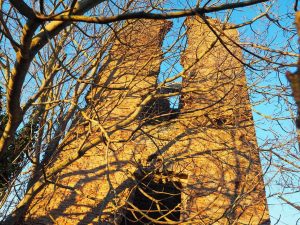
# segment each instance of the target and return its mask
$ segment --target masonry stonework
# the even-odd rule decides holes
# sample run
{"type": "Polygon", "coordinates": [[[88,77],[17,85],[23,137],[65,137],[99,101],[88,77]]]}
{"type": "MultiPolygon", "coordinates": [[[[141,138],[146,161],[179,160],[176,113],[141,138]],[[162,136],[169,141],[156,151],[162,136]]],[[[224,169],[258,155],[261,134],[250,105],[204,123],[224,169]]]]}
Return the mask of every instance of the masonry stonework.
{"type": "Polygon", "coordinates": [[[207,23],[219,34],[219,40],[201,18],[194,17],[186,19],[187,35],[187,47],[181,57],[181,63],[184,69],[182,84],[172,82],[159,84],[157,82],[160,66],[163,59],[162,42],[171,25],[170,21],[160,21],[140,20],[127,22],[117,36],[95,83],[87,99],[89,106],[86,112],[90,119],[89,123],[75,128],[72,140],[57,157],[50,166],[55,166],[63,159],[74,153],[83,145],[98,136],[103,135],[104,142],[93,147],[81,158],[64,169],[56,177],[54,183],[49,183],[36,195],[26,216],[26,224],[143,224],[141,220],[148,224],[270,224],[259,156],[243,64],[237,58],[242,59],[242,52],[234,43],[239,37],[237,30],[223,30],[223,25],[212,19],[207,19],[207,23]],[[180,95],[180,109],[172,109],[168,104],[168,96],[180,95]],[[163,194],[165,199],[179,194],[178,205],[168,206],[170,202],[158,198],[160,192],[173,192],[163,194]],[[149,200],[155,208],[143,209],[137,202],[149,200]],[[154,216],[150,211],[154,209],[163,209],[154,216]]]}

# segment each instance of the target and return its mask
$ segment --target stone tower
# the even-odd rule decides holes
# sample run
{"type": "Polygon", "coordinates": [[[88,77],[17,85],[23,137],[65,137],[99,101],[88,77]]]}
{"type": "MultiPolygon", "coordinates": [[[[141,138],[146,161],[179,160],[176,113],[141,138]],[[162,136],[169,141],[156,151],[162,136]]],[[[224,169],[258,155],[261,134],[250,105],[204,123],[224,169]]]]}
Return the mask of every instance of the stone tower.
{"type": "Polygon", "coordinates": [[[78,150],[87,143],[92,143],[96,137],[103,136],[103,141],[95,145],[76,161],[66,167],[55,178],[55,182],[47,184],[34,198],[25,219],[25,224],[168,224],[270,224],[259,157],[243,65],[238,59],[242,58],[242,52],[235,44],[239,37],[237,30],[227,30],[215,20],[208,19],[209,26],[197,17],[186,19],[187,35],[187,47],[181,56],[183,84],[174,83],[171,78],[167,82],[158,84],[157,80],[163,55],[161,48],[164,37],[171,27],[171,23],[167,21],[140,20],[127,22],[117,36],[103,66],[87,99],[89,103],[85,116],[86,122],[74,128],[74,137],[49,167],[56,166],[69,155],[77,154],[78,150]],[[180,99],[177,107],[172,107],[168,100],[172,95],[180,99]],[[209,27],[220,35],[218,39],[209,27]]]}

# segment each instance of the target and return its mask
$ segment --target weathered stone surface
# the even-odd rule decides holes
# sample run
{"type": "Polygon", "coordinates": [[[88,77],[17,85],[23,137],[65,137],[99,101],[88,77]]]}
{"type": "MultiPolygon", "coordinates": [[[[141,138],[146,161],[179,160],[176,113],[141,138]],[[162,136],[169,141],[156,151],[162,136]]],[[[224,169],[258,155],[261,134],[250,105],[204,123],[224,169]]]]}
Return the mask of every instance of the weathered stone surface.
{"type": "MultiPolygon", "coordinates": [[[[120,224],[127,208],[132,209],[129,202],[133,202],[135,188],[139,185],[144,176],[148,176],[155,181],[180,183],[181,195],[180,216],[181,224],[268,224],[269,217],[267,208],[258,149],[255,138],[255,134],[243,65],[230,55],[205,24],[196,17],[187,19],[186,24],[188,28],[188,47],[182,54],[181,62],[186,71],[181,90],[183,106],[179,115],[153,123],[145,123],[143,117],[123,126],[119,131],[111,134],[109,148],[102,143],[91,149],[80,159],[63,170],[57,177],[57,184],[66,185],[80,191],[75,192],[57,185],[49,184],[34,200],[26,218],[28,224],[120,224]]],[[[107,130],[129,118],[145,98],[154,91],[157,86],[156,82],[162,57],[161,44],[164,36],[171,24],[166,21],[140,21],[130,22],[116,40],[107,59],[107,64],[100,73],[94,89],[91,90],[89,98],[90,106],[88,113],[107,130]]],[[[85,141],[89,141],[101,134],[96,126],[85,126],[77,130],[78,138],[67,146],[59,155],[54,165],[77,149],[85,141]]],[[[220,36],[230,51],[239,58],[243,57],[241,51],[227,37],[235,41],[239,40],[237,30],[227,30],[220,36]]],[[[221,29],[222,25],[212,19],[208,21],[217,29],[221,29]]],[[[159,104],[159,109],[150,113],[157,113],[165,103],[163,99],[159,104]]],[[[162,218],[160,222],[164,224],[172,224],[162,218]]]]}

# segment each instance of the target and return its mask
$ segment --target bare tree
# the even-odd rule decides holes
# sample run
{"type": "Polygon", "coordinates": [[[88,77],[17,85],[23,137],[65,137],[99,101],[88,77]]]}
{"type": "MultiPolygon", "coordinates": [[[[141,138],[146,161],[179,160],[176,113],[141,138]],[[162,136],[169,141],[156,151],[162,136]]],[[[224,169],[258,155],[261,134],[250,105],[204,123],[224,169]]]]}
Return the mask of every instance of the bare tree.
{"type": "MultiPolygon", "coordinates": [[[[228,1],[104,1],[86,0],[54,1],[28,1],[2,0],[0,19],[0,47],[1,85],[6,91],[5,106],[7,118],[0,142],[0,163],[6,165],[8,152],[13,162],[23,156],[21,166],[6,182],[7,189],[1,193],[2,218],[5,224],[18,224],[25,221],[51,223],[68,223],[68,216],[59,220],[55,207],[69,215],[72,208],[65,210],[62,203],[52,206],[52,202],[67,195],[71,203],[73,196],[84,199],[82,203],[96,208],[82,211],[81,224],[92,223],[88,213],[94,213],[99,223],[124,223],[137,220],[161,224],[177,224],[192,221],[197,224],[220,223],[234,224],[241,218],[250,219],[241,212],[241,208],[247,212],[246,199],[256,199],[262,188],[258,155],[260,151],[266,182],[272,190],[269,195],[278,197],[295,208],[300,208],[286,194],[298,194],[299,171],[297,137],[294,126],[290,125],[296,116],[296,110],[288,83],[283,75],[294,63],[298,55],[296,48],[296,32],[289,18],[293,18],[293,7],[288,7],[286,12],[276,12],[279,3],[266,0],[228,1]],[[185,169],[194,162],[202,174],[207,173],[211,180],[204,176],[191,178],[199,185],[199,191],[204,196],[214,196],[215,192],[230,196],[230,207],[222,207],[217,203],[211,204],[212,212],[219,212],[214,216],[198,213],[206,209],[184,209],[190,199],[184,197],[170,210],[162,199],[171,197],[156,195],[162,188],[153,186],[157,179],[167,183],[172,196],[182,195],[184,189],[185,169]],[[28,147],[20,148],[12,153],[10,147],[20,132],[30,122],[35,127],[28,140],[28,147]],[[207,32],[210,42],[206,39],[194,46],[190,40],[197,38],[189,27],[186,17],[197,18],[197,29],[207,32]],[[151,198],[156,205],[146,210],[170,212],[157,215],[145,213],[134,200],[134,194],[151,198]],[[248,133],[255,136],[247,93],[250,93],[257,129],[262,138],[258,147],[253,139],[248,139],[248,133]],[[207,168],[196,163],[199,156],[188,151],[189,146],[198,145],[207,168]],[[239,171],[241,157],[254,162],[239,171]],[[97,187],[82,185],[98,178],[103,181],[97,187]],[[86,171],[72,181],[71,174],[76,175],[76,168],[86,171]],[[84,188],[96,189],[106,193],[106,197],[89,191],[84,188]],[[171,149],[184,145],[187,152],[178,153],[171,149]],[[266,112],[260,108],[272,102],[272,110],[266,112]],[[210,147],[201,145],[200,139],[213,143],[210,147]],[[243,146],[245,151],[235,152],[236,146],[243,146]],[[238,155],[235,162],[225,157],[238,155]],[[231,177],[229,181],[213,173],[231,177]],[[39,211],[34,208],[35,204],[46,209],[39,211]],[[37,204],[41,198],[45,198],[47,203],[37,204]],[[197,107],[191,102],[196,98],[199,103],[197,107]],[[206,74],[200,78],[193,78],[200,73],[206,74]],[[202,90],[196,83],[206,84],[202,90]],[[263,130],[268,130],[268,136],[264,136],[263,130]],[[244,78],[247,74],[247,91],[244,78]],[[248,170],[251,178],[244,176],[248,170]],[[255,13],[245,13],[250,9],[255,13]],[[215,134],[210,130],[220,130],[215,134]],[[168,133],[171,126],[173,134],[168,133]],[[209,66],[215,69],[203,69],[209,66]],[[177,218],[178,210],[182,214],[177,218]]],[[[266,222],[266,215],[261,213],[260,223],[266,222]]],[[[256,204],[264,207],[264,196],[261,203],[256,204]]],[[[185,196],[192,195],[186,190],[185,196]]]]}

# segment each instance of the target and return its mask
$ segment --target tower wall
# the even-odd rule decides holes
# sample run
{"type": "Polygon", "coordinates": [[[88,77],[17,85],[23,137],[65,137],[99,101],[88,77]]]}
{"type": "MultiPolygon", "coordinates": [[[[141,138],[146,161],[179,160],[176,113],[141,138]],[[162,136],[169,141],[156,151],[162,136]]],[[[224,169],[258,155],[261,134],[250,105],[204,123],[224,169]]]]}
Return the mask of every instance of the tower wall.
{"type": "MultiPolygon", "coordinates": [[[[184,71],[182,87],[172,91],[161,88],[155,93],[162,56],[161,46],[164,36],[170,27],[170,23],[166,21],[145,21],[141,20],[127,24],[113,44],[105,66],[101,71],[88,98],[90,106],[86,113],[96,122],[74,129],[77,133],[76,139],[66,146],[52,166],[58,163],[70,154],[74,154],[84,143],[92,141],[96,137],[103,134],[100,129],[106,129],[110,142],[99,144],[88,151],[86,155],[64,169],[55,179],[55,184],[49,184],[36,196],[26,217],[27,224],[100,224],[122,224],[129,211],[138,211],[133,204],[136,200],[135,196],[146,179],[149,183],[173,184],[181,191],[179,209],[181,218],[173,223],[188,224],[269,224],[269,220],[259,157],[243,65],[227,51],[242,59],[241,50],[231,41],[238,41],[238,34],[236,30],[222,31],[221,43],[199,17],[186,19],[188,44],[181,60],[184,71]],[[181,95],[181,112],[171,110],[166,104],[167,96],[173,93],[181,95]],[[126,123],[139,111],[139,115],[130,123],[126,123]],[[153,100],[145,102],[148,96],[153,96],[153,100]],[[118,131],[112,131],[117,125],[118,131]],[[228,46],[226,50],[222,42],[228,46]]],[[[216,30],[222,30],[222,24],[210,19],[209,21],[216,30]]],[[[163,224],[172,224],[165,216],[157,220],[163,224]]]]}
{"type": "Polygon", "coordinates": [[[195,196],[191,205],[194,216],[203,211],[203,215],[198,217],[199,221],[206,217],[205,224],[268,224],[269,220],[259,155],[251,109],[247,88],[244,66],[238,59],[242,60],[242,52],[238,46],[239,36],[237,30],[224,30],[224,25],[213,19],[207,19],[208,27],[202,19],[195,17],[186,20],[188,42],[186,51],[182,54],[182,66],[187,70],[183,83],[182,95],[183,103],[182,115],[183,121],[187,121],[186,126],[194,127],[197,131],[191,135],[188,150],[199,156],[194,158],[192,167],[189,173],[193,175],[188,183],[196,187],[200,184],[199,193],[195,192],[193,186],[191,190],[195,196]]]}

